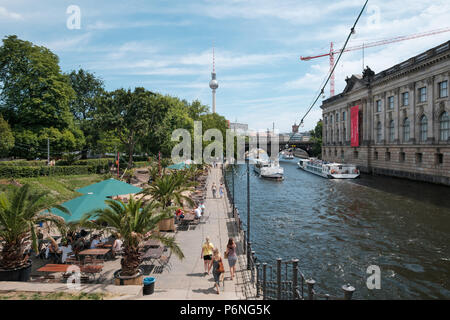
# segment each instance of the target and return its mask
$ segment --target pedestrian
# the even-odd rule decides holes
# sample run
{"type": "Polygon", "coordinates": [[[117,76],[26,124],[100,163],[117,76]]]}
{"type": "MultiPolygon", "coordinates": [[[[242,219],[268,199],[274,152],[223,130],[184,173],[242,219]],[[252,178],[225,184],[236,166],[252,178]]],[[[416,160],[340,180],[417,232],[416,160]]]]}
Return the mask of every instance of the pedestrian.
{"type": "Polygon", "coordinates": [[[219,287],[221,276],[224,272],[224,268],[222,258],[218,249],[217,248],[213,250],[213,273],[216,291],[218,295],[219,293],[219,287]]]}
{"type": "Polygon", "coordinates": [[[215,183],[213,183],[211,189],[212,187],[213,198],[217,198],[216,197],[217,188],[215,183]]]}
{"type": "Polygon", "coordinates": [[[233,238],[229,238],[229,239],[225,253],[225,258],[229,259],[228,260],[228,262],[230,269],[231,279],[232,281],[234,277],[236,272],[236,264],[237,260],[236,247],[236,243],[235,243],[233,238]]]}
{"type": "Polygon", "coordinates": [[[224,189],[223,184],[221,184],[219,190],[219,194],[220,198],[223,198],[224,194],[224,189]]]}
{"type": "Polygon", "coordinates": [[[195,218],[196,219],[201,219],[202,215],[202,211],[200,207],[201,206],[196,206],[194,210],[195,218]]]}
{"type": "Polygon", "coordinates": [[[209,274],[212,264],[212,256],[214,248],[214,245],[210,242],[210,238],[206,236],[205,242],[202,246],[201,257],[204,261],[204,264],[205,274],[209,274]]]}

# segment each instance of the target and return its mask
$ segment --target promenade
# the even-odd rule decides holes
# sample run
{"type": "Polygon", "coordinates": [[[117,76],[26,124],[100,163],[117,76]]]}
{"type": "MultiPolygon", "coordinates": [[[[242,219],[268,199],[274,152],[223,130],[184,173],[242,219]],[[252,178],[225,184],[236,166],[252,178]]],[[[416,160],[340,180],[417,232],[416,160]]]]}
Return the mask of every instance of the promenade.
{"type": "Polygon", "coordinates": [[[207,181],[207,198],[205,202],[205,213],[201,223],[195,226],[190,226],[188,230],[177,231],[176,238],[186,258],[181,261],[174,256],[170,257],[171,268],[166,268],[162,274],[152,274],[156,279],[155,291],[153,295],[144,296],[140,299],[153,300],[195,300],[222,299],[233,300],[248,299],[253,296],[246,267],[246,258],[241,245],[233,218],[230,218],[232,209],[225,193],[224,198],[213,198],[211,188],[213,182],[220,186],[222,175],[222,169],[212,168],[207,181]],[[203,262],[201,258],[201,246],[208,235],[213,245],[221,251],[222,258],[229,238],[234,237],[238,247],[237,251],[239,259],[236,265],[236,277],[231,281],[227,258],[224,259],[225,275],[224,280],[220,286],[220,294],[215,293],[213,275],[205,275],[203,262]]]}

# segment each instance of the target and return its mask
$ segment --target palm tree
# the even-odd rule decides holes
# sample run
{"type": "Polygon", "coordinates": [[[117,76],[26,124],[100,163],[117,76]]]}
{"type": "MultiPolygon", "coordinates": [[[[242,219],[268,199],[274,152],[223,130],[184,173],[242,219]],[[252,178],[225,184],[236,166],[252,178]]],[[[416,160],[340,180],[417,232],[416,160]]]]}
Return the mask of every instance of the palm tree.
{"type": "Polygon", "coordinates": [[[30,185],[27,184],[22,187],[9,192],[0,194],[0,241],[2,248],[0,255],[0,266],[7,270],[25,267],[28,263],[28,257],[25,253],[31,242],[34,251],[38,253],[38,242],[36,229],[38,224],[44,222],[49,222],[53,223],[59,228],[63,228],[65,223],[63,218],[49,213],[41,213],[45,208],[54,207],[67,214],[70,214],[67,209],[59,205],[53,206],[49,206],[44,204],[43,198],[47,192],[39,193],[30,192],[30,185]]]}
{"type": "Polygon", "coordinates": [[[121,275],[126,276],[135,276],[138,272],[141,261],[139,250],[140,243],[149,239],[157,239],[165,246],[169,248],[178,258],[183,259],[184,255],[173,237],[165,236],[152,232],[157,226],[159,222],[172,216],[169,211],[161,208],[161,204],[156,201],[152,201],[145,206],[142,199],[135,201],[131,196],[127,205],[120,200],[105,200],[109,208],[96,210],[84,215],[80,223],[81,225],[90,226],[95,224],[89,221],[94,219],[97,226],[106,224],[106,228],[110,229],[120,234],[123,240],[124,253],[121,262],[121,275]]]}
{"type": "Polygon", "coordinates": [[[173,172],[170,174],[164,175],[156,179],[148,188],[141,191],[141,194],[146,195],[150,195],[155,200],[162,204],[163,208],[166,208],[172,205],[172,203],[179,206],[183,206],[183,201],[186,201],[190,206],[194,205],[192,199],[182,194],[183,192],[187,191],[191,191],[193,186],[195,185],[195,182],[189,181],[189,176],[184,173],[185,172],[179,171],[181,172],[173,172]]]}

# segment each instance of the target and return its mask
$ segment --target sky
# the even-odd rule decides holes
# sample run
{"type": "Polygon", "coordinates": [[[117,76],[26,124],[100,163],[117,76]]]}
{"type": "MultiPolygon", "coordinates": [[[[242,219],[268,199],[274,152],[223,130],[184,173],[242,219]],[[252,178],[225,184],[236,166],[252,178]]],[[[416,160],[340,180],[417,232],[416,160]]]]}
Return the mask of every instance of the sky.
{"type": "MultiPolygon", "coordinates": [[[[215,65],[219,87],[216,94],[217,112],[233,122],[247,123],[253,130],[265,130],[273,126],[281,132],[289,132],[293,123],[298,123],[316,96],[329,70],[329,58],[324,57],[302,62],[299,57],[329,53],[330,41],[337,49],[342,47],[351,27],[364,4],[364,0],[307,1],[293,0],[135,0],[120,1],[50,0],[46,1],[0,0],[0,34],[2,38],[14,34],[20,38],[47,47],[59,56],[62,72],[68,72],[82,68],[103,79],[106,90],[141,86],[153,91],[178,97],[190,101],[197,99],[211,107],[211,90],[208,84],[211,77],[213,45],[215,49],[215,65]],[[80,9],[79,28],[74,28],[74,12],[68,9],[74,5],[80,9]]],[[[382,1],[370,0],[348,45],[353,46],[374,41],[450,27],[450,0],[402,0],[382,1]]],[[[432,36],[364,49],[364,63],[377,73],[450,39],[450,31],[432,36]]],[[[362,73],[362,49],[344,53],[336,70],[336,94],[345,88],[345,77],[362,73]]],[[[305,119],[302,131],[313,129],[321,116],[321,98],[305,119]]],[[[329,85],[323,97],[329,98],[329,85]]]]}

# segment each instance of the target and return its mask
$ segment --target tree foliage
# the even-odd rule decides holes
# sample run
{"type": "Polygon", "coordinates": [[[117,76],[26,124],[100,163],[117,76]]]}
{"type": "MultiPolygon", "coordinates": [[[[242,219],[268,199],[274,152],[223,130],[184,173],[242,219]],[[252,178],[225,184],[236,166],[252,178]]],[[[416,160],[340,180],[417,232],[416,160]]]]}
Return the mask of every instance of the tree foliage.
{"type": "Polygon", "coordinates": [[[9,150],[13,148],[15,139],[14,138],[13,134],[9,125],[3,118],[0,114],[0,157],[8,155],[9,150]]]}
{"type": "Polygon", "coordinates": [[[315,129],[310,131],[311,137],[313,144],[311,154],[312,152],[312,156],[316,157],[320,157],[322,152],[322,132],[323,124],[322,120],[319,120],[316,125],[315,129]]]}

